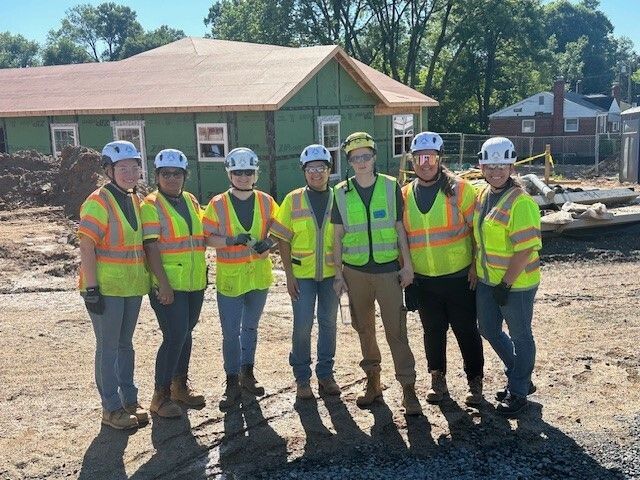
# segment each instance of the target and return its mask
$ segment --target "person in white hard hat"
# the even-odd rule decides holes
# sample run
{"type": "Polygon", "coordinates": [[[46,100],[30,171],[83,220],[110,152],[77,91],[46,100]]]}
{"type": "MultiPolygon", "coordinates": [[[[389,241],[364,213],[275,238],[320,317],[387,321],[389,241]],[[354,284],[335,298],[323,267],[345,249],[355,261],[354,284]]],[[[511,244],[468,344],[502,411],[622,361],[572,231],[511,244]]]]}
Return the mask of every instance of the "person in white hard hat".
{"type": "Polygon", "coordinates": [[[479,194],[474,219],[474,232],[476,247],[476,267],[478,278],[476,300],[480,333],[490,344],[504,364],[507,378],[507,386],[496,394],[498,412],[507,415],[516,415],[527,407],[527,396],[535,391],[531,378],[535,362],[535,345],[532,329],[533,303],[540,280],[539,259],[538,252],[541,248],[540,217],[539,207],[512,177],[517,156],[513,143],[505,137],[494,137],[484,143],[478,155],[482,172],[488,184],[479,194]],[[503,322],[507,324],[508,334],[502,330],[503,322]]]}
{"type": "Polygon", "coordinates": [[[451,327],[461,352],[469,390],[464,401],[469,405],[479,405],[482,400],[482,385],[484,361],[482,343],[476,322],[475,289],[477,279],[473,262],[473,216],[475,205],[475,190],[470,183],[454,175],[442,164],[443,140],[439,134],[432,132],[421,132],[414,137],[411,144],[413,168],[417,178],[402,188],[404,203],[403,221],[407,235],[415,277],[413,283],[405,290],[408,309],[418,309],[424,332],[424,342],[428,368],[431,378],[431,388],[427,394],[427,402],[438,403],[449,394],[446,379],[447,364],[446,358],[447,330],[451,327]]]}
{"type": "Polygon", "coordinates": [[[185,406],[199,408],[205,405],[204,396],[193,392],[188,381],[188,373],[192,344],[192,332],[199,318],[207,282],[204,235],[202,221],[202,210],[195,196],[183,190],[188,171],[188,159],[180,150],[164,149],[157,154],[154,161],[157,189],[146,197],[141,208],[144,236],[144,247],[152,277],[152,291],[149,295],[150,303],[156,314],[163,337],[156,359],[155,388],[150,411],[162,417],[180,417],[183,411],[176,402],[181,401],[185,406]]]}
{"type": "Polygon", "coordinates": [[[311,371],[311,335],[317,303],[318,336],[317,345],[317,363],[315,368],[320,394],[339,395],[341,390],[333,378],[333,370],[336,345],[336,322],[338,299],[333,288],[335,269],[333,261],[333,226],[329,220],[333,203],[333,191],[328,186],[332,160],[330,152],[323,145],[313,144],[304,148],[300,156],[300,164],[305,178],[306,186],[292,191],[284,198],[271,229],[272,234],[278,238],[279,249],[287,279],[287,288],[292,302],[294,319],[293,323],[292,348],[289,358],[297,386],[297,398],[308,399],[315,397],[310,385],[311,371]]]}
{"type": "Polygon", "coordinates": [[[225,167],[232,186],[229,190],[212,198],[205,210],[203,222],[207,246],[216,247],[216,277],[217,299],[223,338],[223,356],[226,375],[226,388],[219,406],[221,410],[228,410],[239,402],[242,388],[254,396],[264,396],[264,388],[258,384],[254,374],[254,365],[258,326],[266,301],[268,290],[273,280],[272,263],[269,257],[269,251],[276,243],[268,235],[278,208],[277,204],[271,196],[255,188],[259,169],[259,157],[250,149],[241,147],[231,150],[225,158],[225,167]]]}
{"type": "Polygon", "coordinates": [[[81,263],[80,270],[80,289],[90,316],[96,338],[95,377],[103,408],[102,423],[117,429],[135,428],[148,422],[148,414],[141,407],[138,401],[138,390],[134,382],[134,351],[132,339],[137,322],[142,299],[149,291],[149,276],[145,266],[145,257],[143,249],[143,231],[140,212],[140,200],[134,190],[141,176],[141,156],[132,143],[125,141],[117,141],[106,144],[102,151],[103,167],[110,182],[93,192],[81,206],[79,230],[81,263]]]}

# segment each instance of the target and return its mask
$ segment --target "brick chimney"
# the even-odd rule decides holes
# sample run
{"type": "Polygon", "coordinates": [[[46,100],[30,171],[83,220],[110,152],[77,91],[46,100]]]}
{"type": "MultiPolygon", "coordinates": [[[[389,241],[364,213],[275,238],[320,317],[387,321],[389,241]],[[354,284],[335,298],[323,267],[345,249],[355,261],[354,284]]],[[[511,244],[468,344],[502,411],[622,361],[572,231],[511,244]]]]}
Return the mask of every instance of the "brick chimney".
{"type": "Polygon", "coordinates": [[[612,84],[611,91],[611,96],[614,97],[618,104],[620,104],[621,97],[620,92],[621,94],[620,84],[616,82],[612,84]]]}
{"type": "Polygon", "coordinates": [[[553,88],[554,99],[553,102],[552,130],[552,134],[558,136],[564,135],[564,104],[565,82],[564,77],[558,77],[554,83],[553,88]]]}

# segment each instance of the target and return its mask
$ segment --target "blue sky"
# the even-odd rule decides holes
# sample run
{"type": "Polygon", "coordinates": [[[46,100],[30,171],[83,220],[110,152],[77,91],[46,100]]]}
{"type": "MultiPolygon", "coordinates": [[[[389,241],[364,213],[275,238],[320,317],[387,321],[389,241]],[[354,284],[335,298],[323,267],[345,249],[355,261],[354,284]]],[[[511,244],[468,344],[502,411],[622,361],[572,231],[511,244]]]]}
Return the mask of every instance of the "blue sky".
{"type": "MultiPolygon", "coordinates": [[[[48,30],[58,27],[66,9],[81,3],[100,4],[107,0],[0,0],[0,31],[8,31],[21,34],[30,39],[44,43],[48,30]]],[[[116,3],[127,5],[137,12],[138,19],[145,29],[150,30],[164,24],[184,30],[188,36],[204,36],[206,28],[202,22],[214,0],[185,0],[161,2],[157,0],[117,0],[116,3]]],[[[607,15],[614,26],[615,36],[628,36],[633,40],[636,50],[640,51],[640,2],[636,0],[601,0],[601,8],[607,15]]]]}

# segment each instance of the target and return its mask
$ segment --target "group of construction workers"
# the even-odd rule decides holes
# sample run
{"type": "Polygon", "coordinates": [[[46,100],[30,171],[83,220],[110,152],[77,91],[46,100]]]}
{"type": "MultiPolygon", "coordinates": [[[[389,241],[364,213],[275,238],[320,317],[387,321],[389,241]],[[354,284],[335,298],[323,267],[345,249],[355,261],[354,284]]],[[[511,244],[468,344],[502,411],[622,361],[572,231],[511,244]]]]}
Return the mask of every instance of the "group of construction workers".
{"type": "Polygon", "coordinates": [[[149,415],[139,402],[134,377],[133,336],[143,296],[148,295],[163,336],[156,358],[154,391],[149,410],[160,417],[182,417],[183,407],[202,408],[206,398],[192,389],[188,376],[193,330],[199,319],[207,283],[206,247],[216,249],[215,279],[226,385],[218,406],[224,412],[240,404],[243,390],[254,397],[266,394],[253,373],[259,324],[273,279],[270,251],[278,246],[293,310],[292,343],[289,359],[299,401],[315,398],[311,383],[311,333],[316,317],[318,328],[315,370],[320,395],[340,396],[341,388],[335,381],[336,323],[340,297],[348,297],[351,322],[359,337],[366,385],[355,403],[365,409],[383,396],[380,378],[382,359],[376,336],[375,305],[377,301],[406,415],[420,415],[423,409],[416,393],[415,360],[407,339],[407,310],[417,310],[423,327],[426,358],[432,383],[425,400],[437,404],[449,395],[446,379],[446,337],[450,325],[462,354],[468,387],[464,402],[475,407],[483,402],[483,336],[503,361],[507,380],[505,388],[496,393],[497,412],[515,416],[527,407],[527,396],[535,391],[531,378],[536,356],[532,330],[533,302],[540,279],[538,253],[541,246],[539,208],[514,177],[515,149],[512,142],[500,136],[487,140],[477,155],[487,185],[478,189],[452,173],[443,165],[443,141],[439,134],[425,131],[414,136],[410,149],[415,180],[401,187],[395,178],[376,171],[376,141],[364,131],[347,136],[342,147],[353,175],[330,188],[333,155],[323,145],[308,145],[299,156],[305,185],[290,192],[279,206],[272,197],[256,188],[260,158],[249,148],[233,148],[224,159],[231,188],[213,197],[204,209],[184,188],[188,173],[188,159],[177,149],[160,150],[154,161],[157,189],[140,202],[135,189],[140,176],[142,157],[131,142],[111,141],[101,152],[108,183],[91,194],[81,207],[79,232],[81,258],[80,289],[96,335],[95,378],[103,409],[102,423],[121,430],[148,423],[149,415]]]}

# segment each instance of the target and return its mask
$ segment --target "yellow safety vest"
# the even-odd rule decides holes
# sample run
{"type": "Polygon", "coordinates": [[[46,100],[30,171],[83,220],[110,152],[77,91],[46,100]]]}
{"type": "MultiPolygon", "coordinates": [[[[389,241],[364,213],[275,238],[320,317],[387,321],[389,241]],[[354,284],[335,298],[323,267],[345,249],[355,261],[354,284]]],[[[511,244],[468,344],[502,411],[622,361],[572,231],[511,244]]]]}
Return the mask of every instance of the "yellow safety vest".
{"type": "Polygon", "coordinates": [[[416,273],[427,276],[441,276],[457,272],[469,266],[473,259],[472,226],[475,203],[475,194],[471,185],[463,180],[456,178],[453,197],[448,197],[440,189],[430,210],[425,215],[421,212],[416,202],[415,189],[418,179],[402,188],[404,200],[403,222],[407,233],[413,268],[416,273]]]}
{"type": "MultiPolygon", "coordinates": [[[[236,297],[253,290],[260,290],[269,288],[273,280],[272,263],[269,257],[262,259],[249,246],[220,247],[216,249],[216,287],[221,294],[231,297],[236,297]]],[[[266,238],[277,210],[277,204],[271,196],[263,192],[255,190],[254,214],[251,229],[247,231],[241,224],[234,210],[229,191],[214,196],[205,210],[203,221],[205,235],[210,234],[228,237],[237,235],[241,233],[249,233],[253,239],[262,240],[266,238]]]]}
{"type": "MultiPolygon", "coordinates": [[[[143,247],[143,231],[138,197],[132,193],[131,199],[134,206],[138,229],[132,228],[111,192],[103,187],[93,192],[82,204],[78,234],[87,236],[95,242],[96,260],[96,273],[98,285],[102,294],[107,296],[122,297],[142,296],[148,293],[150,288],[149,275],[145,265],[145,259],[143,247]]],[[[79,282],[80,290],[85,291],[87,286],[81,269],[79,282]]]]}
{"type": "MultiPolygon", "coordinates": [[[[144,233],[144,240],[157,239],[161,257],[162,264],[172,289],[179,291],[195,291],[205,289],[207,285],[204,237],[200,205],[192,194],[183,191],[182,196],[186,202],[191,219],[192,232],[189,231],[189,227],[186,221],[162,193],[157,190],[147,196],[142,204],[141,211],[144,233]]],[[[151,277],[153,285],[158,285],[158,279],[152,273],[151,277]]]]}
{"type": "Polygon", "coordinates": [[[308,187],[302,187],[291,192],[286,196],[281,205],[271,228],[271,234],[290,243],[291,247],[291,258],[293,275],[297,278],[306,279],[312,279],[319,281],[335,275],[335,269],[333,259],[333,226],[330,221],[330,215],[333,202],[333,191],[329,188],[329,197],[323,217],[322,225],[317,225],[317,218],[311,208],[308,193],[308,187]]]}
{"type": "Polygon", "coordinates": [[[501,282],[509,264],[511,258],[516,252],[534,248],[530,254],[528,263],[512,285],[512,291],[528,290],[537,286],[540,281],[539,258],[538,251],[542,245],[541,240],[539,207],[527,193],[519,187],[515,186],[510,188],[484,218],[480,225],[480,219],[484,206],[488,199],[491,186],[487,185],[485,189],[480,193],[474,216],[474,234],[477,248],[476,265],[477,273],[480,281],[489,285],[496,285],[501,282]]]}

